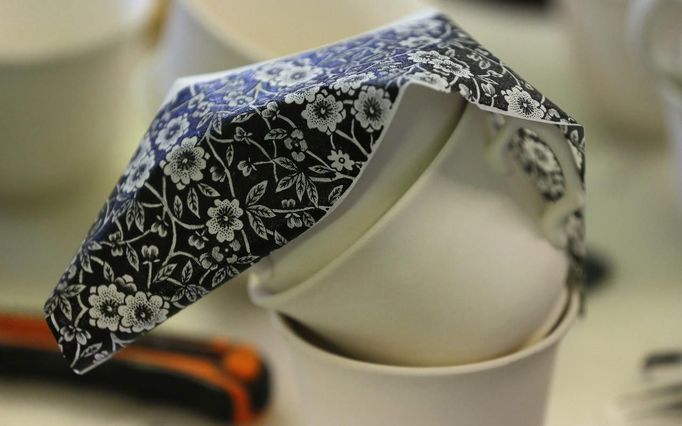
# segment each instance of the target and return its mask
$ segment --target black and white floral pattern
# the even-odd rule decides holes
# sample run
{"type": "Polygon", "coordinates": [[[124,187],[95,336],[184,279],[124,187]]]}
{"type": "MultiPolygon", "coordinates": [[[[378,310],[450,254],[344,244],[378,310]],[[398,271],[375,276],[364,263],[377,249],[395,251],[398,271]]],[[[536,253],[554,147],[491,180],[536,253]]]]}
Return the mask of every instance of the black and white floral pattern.
{"type": "MultiPolygon", "coordinates": [[[[213,80],[184,87],[158,112],[130,163],[45,306],[48,322],[73,369],[81,373],[108,359],[116,351],[307,230],[324,217],[349,190],[371,158],[384,133],[401,91],[409,84],[421,84],[440,91],[457,91],[470,102],[490,112],[553,123],[563,131],[583,177],[584,151],[582,127],[446,18],[435,14],[299,55],[228,72],[213,80]]],[[[537,186],[550,201],[561,198],[561,172],[546,145],[528,135],[509,146],[531,177],[552,175],[552,185],[537,186]]],[[[582,255],[582,211],[578,211],[568,227],[571,232],[570,254],[577,265],[582,255]]]]}
{"type": "Polygon", "coordinates": [[[527,129],[520,129],[510,142],[509,148],[512,152],[513,156],[517,163],[532,180],[543,197],[549,201],[555,201],[561,198],[565,192],[565,179],[559,162],[555,155],[546,143],[541,140],[535,133],[527,129]]]}

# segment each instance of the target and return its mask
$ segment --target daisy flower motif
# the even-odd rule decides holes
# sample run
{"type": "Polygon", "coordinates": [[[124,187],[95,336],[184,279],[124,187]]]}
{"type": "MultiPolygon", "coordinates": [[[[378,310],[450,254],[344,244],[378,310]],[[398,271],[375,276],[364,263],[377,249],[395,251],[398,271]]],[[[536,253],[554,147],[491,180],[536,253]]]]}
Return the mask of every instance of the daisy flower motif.
{"type": "Polygon", "coordinates": [[[556,172],[560,172],[561,168],[556,157],[549,147],[544,143],[532,137],[525,137],[523,143],[524,157],[530,162],[542,170],[547,173],[556,172]]]}
{"type": "Polygon", "coordinates": [[[272,62],[263,65],[258,68],[255,72],[253,76],[255,79],[273,84],[277,84],[278,78],[279,80],[281,74],[293,67],[290,63],[284,62],[272,62]]]}
{"type": "Polygon", "coordinates": [[[183,189],[192,181],[200,181],[203,177],[202,171],[206,166],[206,162],[204,158],[206,154],[203,148],[196,146],[197,137],[184,139],[180,146],[168,153],[165,159],[161,164],[165,175],[169,176],[178,189],[183,189]]]}
{"type": "Polygon", "coordinates": [[[336,100],[335,96],[318,93],[314,101],[306,105],[305,109],[300,115],[306,119],[309,128],[329,133],[334,132],[338,123],[342,122],[345,117],[345,111],[342,102],[336,100]]]}
{"type": "Polygon", "coordinates": [[[158,132],[155,142],[160,150],[170,151],[180,139],[189,130],[189,122],[186,114],[172,119],[158,132]]]}
{"type": "Polygon", "coordinates": [[[143,142],[135,157],[130,163],[124,173],[122,183],[120,188],[123,192],[132,193],[136,191],[144,185],[145,181],[149,178],[151,169],[155,166],[155,159],[154,154],[150,148],[143,142]]]}
{"type": "Polygon", "coordinates": [[[316,77],[322,73],[322,69],[306,65],[300,66],[292,66],[282,71],[273,82],[280,86],[293,86],[310,80],[316,77]]]}
{"type": "Polygon", "coordinates": [[[474,76],[470,71],[468,67],[457,63],[448,59],[446,60],[434,60],[433,65],[434,69],[443,73],[453,75],[460,78],[470,78],[474,76]]]}
{"type": "Polygon", "coordinates": [[[317,86],[314,86],[309,88],[292,93],[286,94],[284,100],[286,104],[295,104],[300,105],[306,102],[312,102],[315,100],[315,96],[321,87],[317,86]]]}
{"type": "Polygon", "coordinates": [[[355,120],[356,118],[361,126],[371,133],[382,128],[386,122],[392,103],[387,93],[382,88],[368,87],[367,89],[360,92],[357,99],[353,103],[355,120]]]}
{"type": "Polygon", "coordinates": [[[187,107],[191,112],[192,117],[200,117],[205,115],[210,112],[211,102],[205,99],[206,98],[205,93],[201,92],[189,100],[187,107]]]}
{"type": "Polygon", "coordinates": [[[508,111],[526,118],[535,119],[540,119],[544,117],[544,107],[541,106],[540,102],[532,98],[530,94],[517,85],[511,89],[503,91],[505,101],[508,103],[508,111]]]}
{"type": "Polygon", "coordinates": [[[376,77],[374,73],[368,72],[369,73],[364,73],[345,76],[340,78],[331,85],[332,89],[339,90],[343,93],[354,94],[355,90],[359,89],[363,83],[373,79],[376,77]]]}
{"type": "Polygon", "coordinates": [[[414,36],[406,39],[400,42],[400,45],[406,47],[410,48],[414,48],[420,46],[422,46],[435,43],[439,41],[438,39],[428,36],[414,36]]]}
{"type": "Polygon", "coordinates": [[[149,130],[152,139],[156,139],[158,134],[162,129],[166,127],[167,123],[170,121],[171,117],[170,113],[168,111],[164,111],[162,115],[155,118],[154,119],[151,124],[149,130]]]}
{"type": "Polygon", "coordinates": [[[194,96],[188,101],[187,106],[188,109],[192,110],[196,109],[199,105],[203,103],[206,97],[205,93],[203,92],[199,92],[198,94],[194,96]]]}
{"type": "Polygon", "coordinates": [[[420,51],[412,52],[408,53],[408,57],[415,63],[427,63],[432,64],[436,61],[448,61],[451,59],[446,56],[436,51],[432,50],[430,51],[420,51]]]}
{"type": "Polygon", "coordinates": [[[118,312],[119,307],[124,303],[125,294],[119,291],[116,285],[112,283],[98,286],[96,289],[93,287],[94,294],[91,294],[88,299],[89,308],[88,313],[90,317],[90,324],[100,329],[106,329],[112,331],[117,331],[121,318],[118,312]]]}
{"type": "Polygon", "coordinates": [[[226,92],[242,92],[246,90],[246,81],[237,75],[227,75],[220,79],[220,84],[226,92]]]}
{"type": "Polygon", "coordinates": [[[243,229],[243,223],[239,218],[243,215],[243,211],[239,206],[239,200],[231,200],[214,200],[215,206],[208,209],[208,214],[210,218],[207,224],[209,234],[216,235],[218,242],[232,241],[234,238],[234,232],[243,229]]]}
{"type": "Polygon", "coordinates": [[[418,72],[409,76],[411,80],[420,82],[425,84],[437,90],[447,90],[449,86],[448,81],[442,76],[434,73],[426,72],[418,72]]]}
{"type": "Polygon", "coordinates": [[[331,166],[338,171],[348,170],[348,171],[352,170],[354,165],[355,165],[355,161],[351,159],[349,155],[345,153],[340,150],[332,150],[330,154],[327,159],[331,161],[331,166]]]}
{"type": "Polygon", "coordinates": [[[139,291],[134,295],[129,295],[125,297],[125,304],[118,307],[117,311],[121,318],[120,324],[121,328],[129,329],[136,333],[151,330],[158,324],[166,320],[168,312],[168,303],[161,296],[155,295],[148,295],[147,293],[139,291]]]}
{"type": "Polygon", "coordinates": [[[252,97],[241,95],[237,91],[224,96],[224,99],[227,103],[229,107],[237,108],[248,105],[254,100],[252,97]]]}

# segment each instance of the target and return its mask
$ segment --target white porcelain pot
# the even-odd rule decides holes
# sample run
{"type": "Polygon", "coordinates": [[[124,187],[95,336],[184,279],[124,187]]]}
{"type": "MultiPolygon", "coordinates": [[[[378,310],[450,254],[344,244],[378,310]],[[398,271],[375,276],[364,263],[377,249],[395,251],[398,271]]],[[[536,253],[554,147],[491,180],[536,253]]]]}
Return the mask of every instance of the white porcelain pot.
{"type": "Polygon", "coordinates": [[[34,0],[8,0],[0,2],[0,107],[0,156],[3,164],[0,168],[0,196],[22,197],[53,191],[91,176],[107,159],[106,150],[116,139],[120,124],[122,92],[127,90],[126,85],[134,48],[133,37],[151,15],[153,2],[133,0],[65,0],[57,2],[34,0]]]}
{"type": "Polygon", "coordinates": [[[543,424],[546,404],[558,345],[578,313],[579,298],[574,293],[563,306],[563,316],[550,333],[538,342],[506,356],[479,363],[449,367],[411,368],[369,363],[348,358],[319,344],[311,334],[282,315],[274,315],[274,320],[288,345],[300,393],[299,398],[306,424],[331,426],[340,425],[374,426],[393,425],[446,425],[469,426],[495,425],[514,426],[539,426],[543,424]]]}
{"type": "MultiPolygon", "coordinates": [[[[452,365],[494,358],[513,351],[543,330],[560,300],[566,279],[568,260],[561,247],[565,242],[561,224],[583,201],[567,147],[552,130],[553,126],[525,123],[556,142],[552,144],[564,169],[570,189],[562,200],[548,208],[529,186],[526,191],[527,176],[512,167],[506,177],[492,170],[504,167],[505,140],[514,130],[513,126],[505,128],[495,142],[490,142],[484,124],[489,115],[474,106],[468,106],[446,143],[413,184],[396,188],[402,196],[374,221],[360,215],[352,221],[343,214],[353,215],[358,201],[382,200],[382,192],[361,178],[351,192],[359,191],[359,197],[341,202],[342,215],[331,215],[309,232],[250,269],[250,297],[258,305],[291,316],[348,353],[369,361],[400,365],[452,365]],[[355,233],[360,224],[366,226],[345,248],[343,232],[355,233]],[[329,258],[336,243],[345,249],[329,258]]],[[[392,135],[390,128],[376,155],[382,150],[409,151],[409,144],[401,140],[402,132],[392,135]]],[[[406,121],[420,127],[420,121],[407,119],[415,112],[408,107],[406,117],[400,109],[393,120],[399,126],[406,121]]],[[[382,172],[398,180],[403,170],[394,166],[382,172]]],[[[426,134],[419,143],[428,143],[433,134],[426,134]]],[[[402,105],[414,105],[408,101],[409,88],[402,105]]]]}

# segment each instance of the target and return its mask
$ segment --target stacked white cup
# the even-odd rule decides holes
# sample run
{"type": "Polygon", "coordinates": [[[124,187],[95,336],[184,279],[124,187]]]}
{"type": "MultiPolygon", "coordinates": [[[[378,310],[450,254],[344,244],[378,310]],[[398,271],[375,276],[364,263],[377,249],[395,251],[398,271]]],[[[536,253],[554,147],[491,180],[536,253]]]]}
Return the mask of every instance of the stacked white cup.
{"type": "MultiPolygon", "coordinates": [[[[578,300],[566,287],[568,260],[565,252],[566,238],[562,226],[569,215],[582,206],[584,195],[568,148],[557,126],[507,118],[505,127],[495,135],[489,130],[489,114],[466,102],[457,94],[444,94],[416,85],[406,89],[371,163],[343,201],[313,228],[249,270],[251,300],[272,311],[277,325],[289,344],[300,387],[303,412],[308,424],[343,425],[402,424],[428,412],[426,424],[540,426],[542,422],[556,346],[576,315],[578,300]],[[566,175],[567,191],[561,202],[548,205],[527,178],[506,156],[507,141],[521,127],[533,129],[551,147],[566,175]]],[[[217,77],[213,74],[177,80],[173,88],[217,77]]],[[[307,13],[326,17],[327,10],[312,3],[307,13]]]]}
{"type": "MultiPolygon", "coordinates": [[[[574,317],[578,302],[566,289],[567,259],[564,251],[548,242],[562,231],[546,229],[528,211],[539,202],[531,194],[512,191],[509,184],[527,178],[517,171],[503,177],[487,164],[493,144],[486,144],[485,120],[487,113],[472,105],[463,106],[456,95],[442,95],[417,87],[408,88],[393,123],[376,154],[379,161],[370,165],[369,176],[362,176],[338,209],[316,227],[250,270],[250,293],[255,303],[276,313],[276,323],[289,343],[303,398],[306,423],[332,425],[355,424],[389,425],[409,419],[432,425],[461,424],[541,425],[556,346],[574,317]],[[438,153],[425,168],[397,167],[413,150],[416,141],[438,153]],[[436,117],[419,111],[419,104],[451,113],[436,117]],[[399,189],[396,182],[416,173],[416,180],[399,189]],[[454,125],[455,129],[444,144],[439,132],[454,125]],[[403,193],[395,200],[386,194],[403,193]],[[526,402],[517,408],[515,400],[526,402]]],[[[557,156],[569,170],[570,153],[557,156]]],[[[536,125],[532,128],[541,133],[552,125],[536,125]]],[[[559,138],[553,149],[565,143],[559,138]]],[[[542,209],[544,218],[553,214],[542,209]]]]}

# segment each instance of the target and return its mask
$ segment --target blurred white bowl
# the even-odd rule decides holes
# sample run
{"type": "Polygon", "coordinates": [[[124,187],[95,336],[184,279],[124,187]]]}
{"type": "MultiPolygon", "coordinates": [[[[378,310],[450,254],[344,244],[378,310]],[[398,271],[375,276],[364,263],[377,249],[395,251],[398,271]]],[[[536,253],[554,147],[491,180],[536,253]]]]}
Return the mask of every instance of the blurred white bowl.
{"type": "Polygon", "coordinates": [[[134,51],[134,37],[152,14],[154,2],[145,0],[64,0],[57,2],[34,0],[5,0],[0,3],[0,91],[2,98],[0,109],[0,157],[4,163],[0,170],[0,196],[29,197],[37,193],[43,194],[91,177],[107,159],[107,149],[116,139],[120,127],[122,91],[126,90],[127,79],[134,51]]]}

